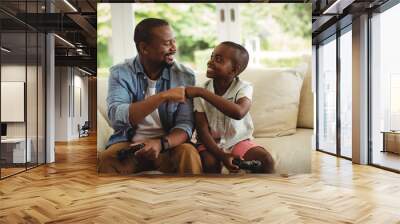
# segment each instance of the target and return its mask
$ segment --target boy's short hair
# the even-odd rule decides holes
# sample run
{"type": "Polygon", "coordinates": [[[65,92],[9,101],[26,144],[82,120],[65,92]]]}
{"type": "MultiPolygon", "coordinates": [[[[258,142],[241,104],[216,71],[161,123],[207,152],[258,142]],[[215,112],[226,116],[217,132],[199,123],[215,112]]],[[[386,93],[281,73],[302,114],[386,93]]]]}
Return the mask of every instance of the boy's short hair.
{"type": "Polygon", "coordinates": [[[235,64],[239,66],[239,70],[238,74],[242,73],[246,68],[248,64],[249,60],[249,54],[247,50],[241,45],[230,41],[225,41],[220,44],[222,44],[228,46],[235,49],[236,50],[236,54],[232,58],[235,64]]]}
{"type": "Polygon", "coordinates": [[[155,18],[146,18],[139,22],[136,26],[134,32],[134,40],[138,53],[140,52],[139,48],[139,44],[140,42],[144,42],[148,43],[152,38],[152,29],[163,26],[169,26],[169,24],[166,20],[155,18]]]}

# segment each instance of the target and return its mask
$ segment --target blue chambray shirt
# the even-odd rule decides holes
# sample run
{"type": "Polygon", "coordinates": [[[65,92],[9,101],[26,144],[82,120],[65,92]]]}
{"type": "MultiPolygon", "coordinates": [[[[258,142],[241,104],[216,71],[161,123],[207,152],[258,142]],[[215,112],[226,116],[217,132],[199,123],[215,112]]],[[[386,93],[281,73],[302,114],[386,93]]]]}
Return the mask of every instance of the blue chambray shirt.
{"type": "MultiPolygon", "coordinates": [[[[114,132],[111,136],[106,147],[119,142],[130,141],[135,134],[135,130],[131,125],[129,121],[129,104],[144,100],[147,87],[147,77],[141,64],[138,55],[135,58],[126,60],[122,63],[114,66],[110,68],[110,73],[108,85],[107,106],[108,117],[113,128],[114,132]]],[[[177,128],[184,130],[188,134],[189,140],[192,134],[194,125],[193,110],[193,101],[188,99],[185,103],[170,102],[166,101],[159,105],[158,109],[162,126],[165,132],[168,133],[177,128]]],[[[160,77],[156,83],[156,93],[162,92],[171,88],[182,86],[191,86],[195,85],[195,76],[193,71],[176,62],[169,68],[164,68],[160,77]]]]}

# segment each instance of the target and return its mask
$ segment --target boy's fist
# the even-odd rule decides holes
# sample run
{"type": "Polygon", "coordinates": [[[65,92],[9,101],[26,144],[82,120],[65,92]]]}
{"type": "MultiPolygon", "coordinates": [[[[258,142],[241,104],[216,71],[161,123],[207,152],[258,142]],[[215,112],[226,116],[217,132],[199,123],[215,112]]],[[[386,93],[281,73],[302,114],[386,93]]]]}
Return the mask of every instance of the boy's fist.
{"type": "Polygon", "coordinates": [[[190,98],[199,97],[201,94],[202,88],[198,87],[186,87],[185,89],[186,97],[190,98]]]}

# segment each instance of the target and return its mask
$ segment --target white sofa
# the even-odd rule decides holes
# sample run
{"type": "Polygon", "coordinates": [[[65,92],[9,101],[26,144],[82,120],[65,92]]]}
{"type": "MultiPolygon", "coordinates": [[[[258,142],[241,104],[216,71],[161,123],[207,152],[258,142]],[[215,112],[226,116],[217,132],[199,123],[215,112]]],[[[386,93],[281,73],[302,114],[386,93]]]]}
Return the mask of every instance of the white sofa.
{"type": "MultiPolygon", "coordinates": [[[[253,101],[251,111],[250,111],[255,128],[254,132],[255,142],[265,147],[272,155],[275,160],[275,168],[277,173],[282,174],[286,174],[307,173],[311,172],[311,159],[313,127],[313,95],[311,89],[311,69],[302,69],[307,71],[300,75],[302,80],[300,85],[301,93],[296,93],[300,95],[296,102],[292,102],[293,106],[298,106],[297,116],[289,122],[295,122],[292,129],[287,133],[296,133],[284,136],[275,136],[285,134],[284,132],[280,132],[273,137],[265,133],[267,127],[263,126],[266,122],[264,105],[270,103],[265,101],[263,94],[268,94],[272,88],[265,88],[270,84],[263,81],[271,79],[263,78],[272,74],[279,75],[300,74],[292,69],[274,69],[248,68],[241,76],[241,78],[252,83],[254,87],[253,101]]],[[[97,141],[98,151],[104,150],[105,145],[109,137],[113,131],[108,122],[106,110],[107,78],[102,78],[98,77],[98,109],[97,114],[98,136],[97,141]]],[[[282,95],[285,94],[285,88],[292,86],[286,82],[273,85],[278,89],[282,88],[282,95]]],[[[279,113],[277,116],[289,121],[285,116],[286,111],[274,111],[279,113]]],[[[200,76],[196,78],[198,84],[205,80],[204,76],[200,76]]],[[[282,98],[287,97],[283,95],[282,98]]],[[[268,119],[274,119],[273,117],[268,119]]]]}

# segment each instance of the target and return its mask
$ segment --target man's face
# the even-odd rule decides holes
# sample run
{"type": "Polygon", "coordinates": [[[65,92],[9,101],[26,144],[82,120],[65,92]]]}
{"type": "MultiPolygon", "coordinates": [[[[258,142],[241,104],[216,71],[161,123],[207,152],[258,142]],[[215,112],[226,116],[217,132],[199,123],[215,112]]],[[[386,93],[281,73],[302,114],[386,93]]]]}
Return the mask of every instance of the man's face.
{"type": "Polygon", "coordinates": [[[174,55],[176,52],[176,44],[175,37],[172,30],[169,26],[161,26],[152,29],[152,37],[150,41],[145,44],[145,50],[144,54],[146,58],[152,62],[161,66],[171,66],[174,61],[174,55]]]}

